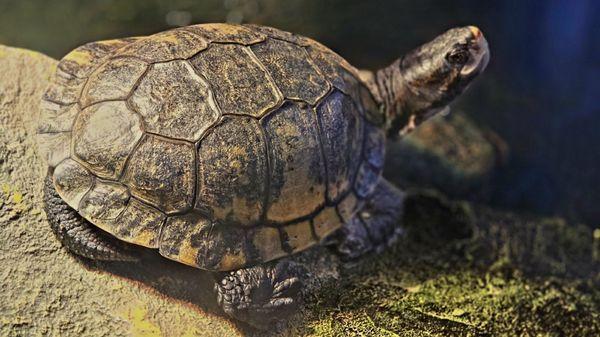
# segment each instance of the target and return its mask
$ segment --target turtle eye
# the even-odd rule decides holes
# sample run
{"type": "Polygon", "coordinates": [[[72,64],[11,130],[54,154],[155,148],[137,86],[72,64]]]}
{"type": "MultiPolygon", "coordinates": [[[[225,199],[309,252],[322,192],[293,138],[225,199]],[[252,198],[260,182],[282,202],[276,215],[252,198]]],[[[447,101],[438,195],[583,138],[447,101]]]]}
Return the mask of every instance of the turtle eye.
{"type": "Polygon", "coordinates": [[[470,54],[467,50],[463,49],[456,49],[446,54],[446,59],[450,64],[455,65],[463,65],[467,63],[470,57],[470,54]]]}

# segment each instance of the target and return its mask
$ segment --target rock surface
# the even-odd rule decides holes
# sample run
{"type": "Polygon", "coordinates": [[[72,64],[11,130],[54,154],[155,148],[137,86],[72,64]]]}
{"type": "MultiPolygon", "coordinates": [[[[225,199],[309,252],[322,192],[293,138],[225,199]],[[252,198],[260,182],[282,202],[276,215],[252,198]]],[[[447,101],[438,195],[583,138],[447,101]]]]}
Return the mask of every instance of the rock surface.
{"type": "Polygon", "coordinates": [[[34,135],[40,98],[56,65],[56,61],[39,53],[0,46],[0,286],[0,336],[231,336],[240,335],[239,330],[227,320],[213,314],[216,308],[212,294],[212,278],[207,274],[153,256],[137,267],[125,266],[98,265],[72,257],[60,245],[52,233],[41,208],[41,180],[45,173],[45,167],[35,153],[34,135]],[[112,268],[119,277],[105,271],[112,268]],[[189,303],[201,303],[199,307],[189,303]]]}
{"type": "MultiPolygon", "coordinates": [[[[585,226],[572,226],[559,219],[542,219],[492,211],[461,202],[452,202],[431,191],[412,191],[407,198],[405,220],[407,234],[399,243],[381,255],[371,255],[354,264],[342,264],[324,248],[312,249],[295,257],[309,272],[304,309],[287,324],[277,325],[271,335],[298,336],[507,336],[522,335],[565,336],[599,336],[600,330],[600,230],[593,232],[585,226]]],[[[0,295],[0,336],[207,336],[266,335],[234,324],[221,316],[212,293],[212,279],[209,274],[165,259],[152,252],[146,252],[141,263],[134,264],[95,263],[70,256],[60,245],[51,232],[41,208],[41,183],[46,169],[35,153],[34,134],[40,97],[57,62],[39,53],[0,46],[0,295]]]]}
{"type": "Polygon", "coordinates": [[[488,199],[490,191],[490,180],[507,155],[508,151],[504,142],[496,135],[490,131],[485,131],[477,127],[465,114],[458,111],[454,111],[447,115],[437,115],[398,142],[391,143],[388,149],[385,174],[393,183],[403,187],[424,187],[437,189],[452,197],[465,198],[479,201],[488,199]]]}

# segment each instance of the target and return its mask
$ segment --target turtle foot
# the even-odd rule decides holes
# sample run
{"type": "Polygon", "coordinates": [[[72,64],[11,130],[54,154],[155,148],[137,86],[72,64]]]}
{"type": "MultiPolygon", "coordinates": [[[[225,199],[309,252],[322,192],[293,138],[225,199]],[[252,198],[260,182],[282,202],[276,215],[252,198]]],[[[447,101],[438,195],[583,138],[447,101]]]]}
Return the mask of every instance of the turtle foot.
{"type": "Polygon", "coordinates": [[[370,200],[368,200],[362,210],[360,211],[333,236],[330,242],[333,245],[336,252],[343,260],[348,261],[354,260],[369,252],[380,252],[394,243],[403,232],[401,225],[403,210],[404,193],[385,180],[381,180],[370,200]]]}
{"type": "Polygon", "coordinates": [[[284,319],[292,314],[298,309],[301,285],[301,281],[292,270],[289,262],[282,261],[274,265],[260,265],[227,273],[215,285],[218,302],[226,313],[234,318],[247,323],[259,329],[264,329],[272,322],[284,319]]]}

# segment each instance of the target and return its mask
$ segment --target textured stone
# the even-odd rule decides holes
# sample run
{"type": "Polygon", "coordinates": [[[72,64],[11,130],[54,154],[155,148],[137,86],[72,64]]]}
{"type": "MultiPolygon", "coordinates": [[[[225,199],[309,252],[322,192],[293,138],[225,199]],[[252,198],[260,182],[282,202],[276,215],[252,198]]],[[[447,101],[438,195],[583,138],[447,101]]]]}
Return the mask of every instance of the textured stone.
{"type": "Polygon", "coordinates": [[[119,101],[111,101],[96,104],[85,109],[81,112],[76,120],[73,130],[73,153],[79,158],[96,174],[105,178],[114,178],[119,177],[130,153],[143,134],[140,118],[126,106],[125,102],[119,101]]]}
{"type": "Polygon", "coordinates": [[[166,63],[161,63],[153,65],[134,92],[130,100],[131,104],[136,111],[141,114],[147,127],[147,131],[173,138],[179,138],[194,142],[200,138],[206,129],[212,125],[217,120],[219,113],[208,84],[194,72],[193,68],[185,61],[174,61],[166,63]]]}
{"type": "Polygon", "coordinates": [[[190,143],[172,140],[148,134],[132,154],[122,181],[130,188],[133,195],[167,213],[180,212],[191,208],[193,199],[196,180],[194,170],[195,161],[194,146],[190,143]]]}
{"type": "Polygon", "coordinates": [[[326,178],[315,115],[310,108],[297,103],[287,103],[279,109],[267,116],[262,120],[268,140],[271,172],[269,206],[267,213],[267,219],[280,223],[293,220],[309,214],[325,203],[325,188],[326,178]]]}
{"type": "Polygon", "coordinates": [[[261,116],[268,110],[278,105],[282,99],[281,94],[276,87],[265,70],[248,48],[238,45],[229,45],[215,44],[190,60],[192,65],[206,78],[212,87],[218,104],[223,114],[244,114],[257,117],[261,116]]]}

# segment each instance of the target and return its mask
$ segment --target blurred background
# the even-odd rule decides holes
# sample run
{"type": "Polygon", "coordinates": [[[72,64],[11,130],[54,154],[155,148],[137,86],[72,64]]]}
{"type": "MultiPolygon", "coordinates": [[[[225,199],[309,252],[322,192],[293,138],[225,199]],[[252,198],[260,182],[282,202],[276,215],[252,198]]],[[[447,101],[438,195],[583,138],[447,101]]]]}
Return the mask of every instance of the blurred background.
{"type": "Polygon", "coordinates": [[[209,22],[253,23],[268,25],[314,38],[336,51],[357,67],[375,69],[385,66],[404,53],[451,27],[472,24],[480,27],[490,43],[492,58],[486,74],[453,107],[453,113],[430,123],[404,144],[394,144],[389,152],[388,178],[403,186],[422,186],[436,188],[453,197],[468,199],[500,208],[546,215],[558,215],[596,228],[600,222],[600,96],[600,2],[596,0],[494,1],[466,0],[426,0],[416,1],[394,0],[367,1],[359,0],[218,0],[210,1],[188,0],[88,0],[0,0],[0,43],[39,51],[58,58],[82,43],[100,39],[149,34],[177,26],[209,22]]]}

